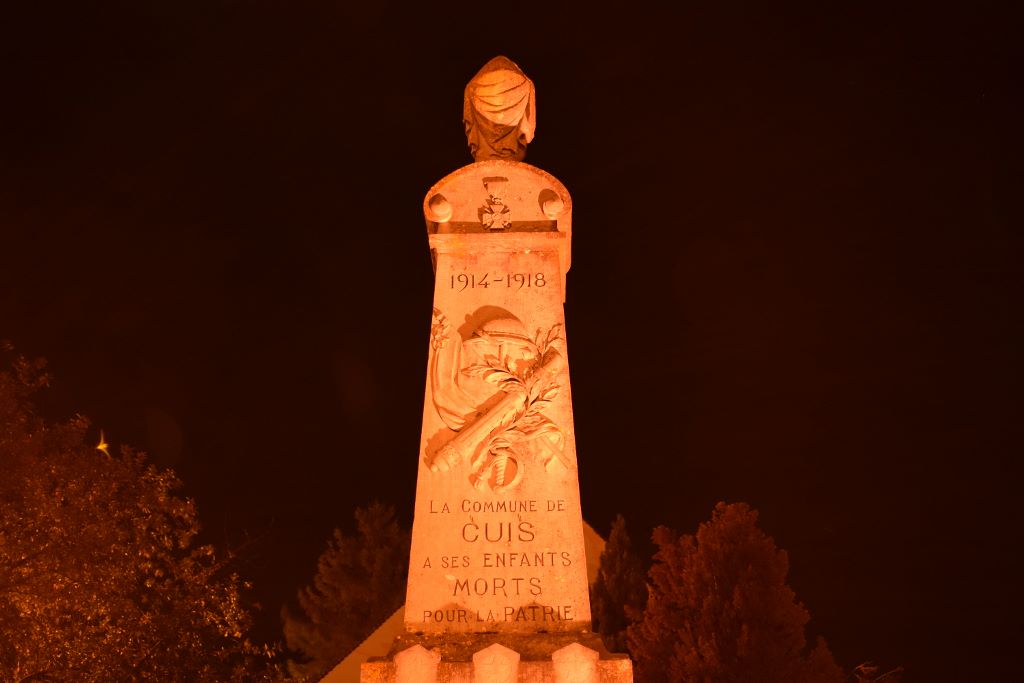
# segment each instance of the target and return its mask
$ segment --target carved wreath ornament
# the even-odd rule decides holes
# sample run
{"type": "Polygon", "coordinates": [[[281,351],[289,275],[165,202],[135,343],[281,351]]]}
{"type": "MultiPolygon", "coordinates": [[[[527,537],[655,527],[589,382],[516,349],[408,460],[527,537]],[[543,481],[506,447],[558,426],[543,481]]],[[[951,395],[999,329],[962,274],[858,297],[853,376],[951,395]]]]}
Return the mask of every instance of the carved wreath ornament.
{"type": "Polygon", "coordinates": [[[443,315],[435,308],[432,339],[431,377],[434,405],[445,424],[458,433],[427,460],[433,471],[447,471],[462,462],[469,462],[470,480],[475,487],[501,493],[514,489],[522,481],[528,460],[549,469],[555,460],[570,468],[571,464],[562,451],[564,437],[559,427],[543,413],[559,393],[558,377],[565,360],[558,347],[563,340],[560,323],[545,331],[538,329],[533,337],[527,336],[521,322],[506,312],[478,326],[465,342],[451,332],[451,327],[443,315]]]}

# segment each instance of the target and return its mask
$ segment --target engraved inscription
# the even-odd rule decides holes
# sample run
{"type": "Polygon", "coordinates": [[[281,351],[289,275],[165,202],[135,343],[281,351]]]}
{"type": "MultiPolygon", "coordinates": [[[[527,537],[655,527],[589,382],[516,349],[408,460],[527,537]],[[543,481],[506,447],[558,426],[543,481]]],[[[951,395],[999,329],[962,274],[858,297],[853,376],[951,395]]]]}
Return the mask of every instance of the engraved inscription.
{"type": "Polygon", "coordinates": [[[554,581],[576,561],[570,551],[544,546],[538,535],[538,529],[560,524],[558,517],[572,512],[565,499],[557,498],[496,499],[487,497],[427,501],[428,514],[455,514],[462,518],[450,526],[460,530],[450,540],[452,552],[430,555],[415,559],[416,565],[444,583],[447,595],[455,605],[484,598],[488,605],[474,608],[452,606],[423,610],[421,619],[424,624],[449,624],[491,622],[536,622],[553,624],[575,620],[574,607],[563,604],[546,604],[548,592],[558,593],[558,587],[547,582],[554,581]]]}
{"type": "Polygon", "coordinates": [[[449,288],[460,292],[467,289],[488,288],[493,285],[498,287],[503,286],[510,289],[536,288],[545,287],[548,281],[543,272],[531,273],[499,273],[493,274],[486,272],[482,274],[465,273],[451,274],[449,278],[449,288]]]}
{"type": "Polygon", "coordinates": [[[538,622],[554,622],[573,621],[574,617],[571,605],[557,606],[535,605],[518,607],[508,606],[494,610],[470,610],[461,608],[440,610],[424,610],[422,622],[427,623],[455,623],[494,622],[502,621],[507,622],[531,621],[538,622]]]}

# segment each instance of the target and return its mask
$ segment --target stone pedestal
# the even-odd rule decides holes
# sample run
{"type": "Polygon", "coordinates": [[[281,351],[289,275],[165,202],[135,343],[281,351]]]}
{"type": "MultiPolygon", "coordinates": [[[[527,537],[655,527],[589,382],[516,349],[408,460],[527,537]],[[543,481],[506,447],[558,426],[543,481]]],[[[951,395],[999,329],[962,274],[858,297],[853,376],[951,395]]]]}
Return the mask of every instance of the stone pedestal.
{"type": "MultiPolygon", "coordinates": [[[[542,170],[515,160],[483,159],[454,172],[430,188],[423,205],[436,277],[403,637],[398,638],[387,657],[362,665],[362,682],[452,681],[587,683],[632,681],[631,663],[624,655],[610,655],[592,632],[563,307],[570,252],[572,202],[562,183],[542,170]]],[[[484,112],[532,111],[532,84],[500,57],[474,78],[488,95],[484,112]],[[503,108],[501,98],[518,92],[527,98],[503,108]]],[[[483,133],[502,136],[511,124],[498,120],[483,133]]],[[[495,149],[506,143],[502,137],[478,148],[495,149]]]]}
{"type": "Polygon", "coordinates": [[[426,201],[428,219],[441,196],[452,210],[444,222],[427,221],[436,269],[433,323],[405,618],[406,629],[413,633],[557,632],[589,629],[590,616],[563,317],[563,266],[568,260],[568,232],[557,229],[563,215],[567,226],[571,203],[565,189],[551,176],[520,162],[484,161],[459,170],[433,187],[426,201]],[[490,230],[482,220],[488,210],[502,213],[508,225],[502,230],[490,230]],[[548,193],[557,198],[560,212],[550,217],[543,213],[541,197],[548,193]]]}

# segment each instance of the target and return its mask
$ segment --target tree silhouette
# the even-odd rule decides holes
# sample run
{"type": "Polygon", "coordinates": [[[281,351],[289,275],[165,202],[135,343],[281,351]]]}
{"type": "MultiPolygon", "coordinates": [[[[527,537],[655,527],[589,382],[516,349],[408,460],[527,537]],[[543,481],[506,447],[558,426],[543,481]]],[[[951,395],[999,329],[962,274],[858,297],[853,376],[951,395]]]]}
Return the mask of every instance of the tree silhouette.
{"type": "Polygon", "coordinates": [[[647,591],[642,564],[638,557],[633,553],[624,518],[619,514],[614,521],[608,539],[600,557],[597,577],[591,589],[591,609],[594,631],[601,634],[606,647],[613,652],[625,652],[628,648],[626,629],[642,611],[647,598],[647,591]]]}
{"type": "Polygon", "coordinates": [[[823,640],[808,653],[804,629],[809,619],[808,611],[795,600],[794,593],[785,583],[789,563],[785,552],[776,548],[774,541],[757,527],[757,513],[744,504],[717,504],[711,521],[700,525],[696,536],[680,535],[664,526],[654,530],[654,540],[658,547],[649,576],[649,596],[643,618],[627,630],[630,649],[637,663],[638,680],[647,683],[673,681],[776,683],[840,683],[844,677],[823,640]]]}
{"type": "Polygon", "coordinates": [[[48,381],[41,364],[18,360],[0,370],[0,672],[4,681],[202,681],[259,680],[266,672],[267,655],[245,638],[251,619],[244,605],[242,581],[216,558],[212,547],[195,544],[199,525],[193,503],[176,495],[179,483],[172,472],[155,470],[142,455],[125,448],[115,455],[87,443],[88,422],[81,416],[62,424],[48,424],[35,415],[30,396],[48,381]]]}
{"type": "Polygon", "coordinates": [[[284,631],[288,648],[298,654],[288,664],[290,675],[301,678],[324,673],[353,649],[396,610],[404,602],[409,552],[410,534],[396,523],[392,507],[376,503],[356,510],[357,536],[348,538],[336,528],[326,550],[319,558],[313,584],[298,591],[298,599],[301,615],[287,608],[283,609],[284,631]]]}

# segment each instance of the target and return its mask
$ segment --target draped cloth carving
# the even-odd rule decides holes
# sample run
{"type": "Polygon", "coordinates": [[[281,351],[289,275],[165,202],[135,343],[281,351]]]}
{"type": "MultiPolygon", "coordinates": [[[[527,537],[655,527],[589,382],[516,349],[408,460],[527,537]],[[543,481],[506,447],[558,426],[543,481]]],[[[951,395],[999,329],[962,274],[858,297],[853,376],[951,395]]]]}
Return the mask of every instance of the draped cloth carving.
{"type": "Polygon", "coordinates": [[[536,97],[533,83],[514,62],[500,55],[489,61],[474,77],[466,87],[464,94],[463,121],[470,150],[476,161],[487,159],[524,160],[527,145],[533,140],[536,124],[536,97]]]}

